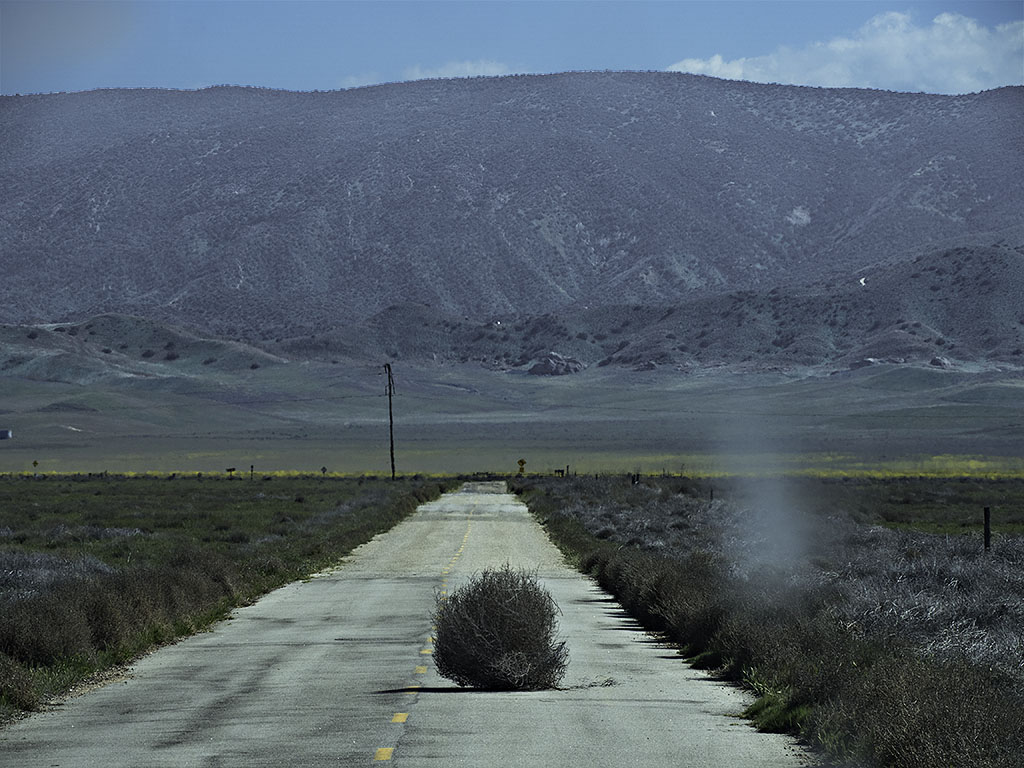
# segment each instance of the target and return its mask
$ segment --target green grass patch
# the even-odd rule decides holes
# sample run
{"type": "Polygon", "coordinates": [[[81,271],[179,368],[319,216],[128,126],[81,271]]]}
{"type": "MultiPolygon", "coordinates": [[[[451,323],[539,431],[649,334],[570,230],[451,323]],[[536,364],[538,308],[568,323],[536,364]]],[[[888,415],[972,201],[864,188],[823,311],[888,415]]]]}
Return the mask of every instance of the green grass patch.
{"type": "Polygon", "coordinates": [[[800,731],[802,725],[811,713],[811,707],[794,703],[792,693],[788,691],[771,691],[762,695],[751,705],[744,710],[743,716],[753,721],[759,731],[773,733],[795,733],[800,731]]]}
{"type": "Polygon", "coordinates": [[[992,529],[994,533],[1009,534],[1024,533],[1024,479],[1008,478],[991,479],[963,476],[938,479],[918,476],[906,476],[897,478],[832,480],[824,479],[807,479],[791,482],[794,493],[811,510],[821,514],[839,511],[852,515],[859,520],[895,528],[910,529],[939,534],[980,534],[983,528],[984,508],[989,507],[992,513],[992,529]]]}

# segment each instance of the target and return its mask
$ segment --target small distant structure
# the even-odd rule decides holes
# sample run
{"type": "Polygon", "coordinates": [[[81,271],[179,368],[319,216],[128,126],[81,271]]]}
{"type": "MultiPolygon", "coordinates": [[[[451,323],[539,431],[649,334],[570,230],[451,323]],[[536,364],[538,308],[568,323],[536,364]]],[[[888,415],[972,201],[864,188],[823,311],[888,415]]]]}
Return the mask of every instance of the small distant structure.
{"type": "Polygon", "coordinates": [[[13,439],[13,431],[9,429],[0,429],[0,440],[13,439]]]}

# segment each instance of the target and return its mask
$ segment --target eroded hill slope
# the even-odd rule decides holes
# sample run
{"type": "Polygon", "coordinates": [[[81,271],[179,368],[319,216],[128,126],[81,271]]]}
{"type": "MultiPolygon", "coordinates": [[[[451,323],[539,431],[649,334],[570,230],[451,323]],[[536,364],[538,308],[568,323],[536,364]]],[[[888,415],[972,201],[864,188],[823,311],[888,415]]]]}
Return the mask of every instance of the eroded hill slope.
{"type": "Polygon", "coordinates": [[[131,90],[0,98],[0,181],[5,191],[0,227],[4,279],[0,287],[0,321],[14,323],[71,322],[114,311],[192,326],[214,334],[265,340],[306,335],[366,321],[389,306],[415,301],[454,317],[532,316],[607,305],[673,306],[736,291],[768,291],[843,278],[865,267],[949,247],[1021,243],[1024,88],[1012,88],[958,97],[750,84],[674,73],[578,73],[560,75],[417,82],[326,93],[302,93],[223,87],[194,92],[131,90]]]}

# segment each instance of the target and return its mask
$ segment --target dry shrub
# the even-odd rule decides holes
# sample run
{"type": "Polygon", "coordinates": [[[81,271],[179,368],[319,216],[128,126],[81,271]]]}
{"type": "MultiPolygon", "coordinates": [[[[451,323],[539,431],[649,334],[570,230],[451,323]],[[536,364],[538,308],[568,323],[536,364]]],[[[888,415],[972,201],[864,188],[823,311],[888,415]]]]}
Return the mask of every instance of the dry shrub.
{"type": "Polygon", "coordinates": [[[555,639],[558,609],[550,595],[539,583],[535,574],[513,569],[507,564],[500,569],[483,571],[444,600],[439,600],[433,618],[435,633],[434,662],[439,673],[457,684],[485,689],[510,690],[537,690],[557,687],[568,665],[568,653],[565,643],[555,639]]]}
{"type": "Polygon", "coordinates": [[[1020,640],[1023,537],[1003,536],[988,554],[975,538],[882,529],[833,514],[806,528],[806,551],[787,558],[764,558],[766,526],[751,525],[751,515],[738,505],[659,495],[617,479],[574,479],[527,490],[529,504],[542,510],[547,532],[638,620],[681,644],[698,665],[743,682],[760,697],[747,713],[761,729],[793,732],[845,762],[889,768],[957,767],[1018,768],[1023,765],[1024,647],[1020,640]],[[688,521],[667,546],[655,548],[653,535],[640,546],[621,546],[637,536],[657,530],[647,519],[688,521]],[[618,517],[607,539],[594,535],[608,525],[609,508],[618,517]]]}
{"type": "Polygon", "coordinates": [[[344,494],[336,503],[313,497],[309,480],[274,481],[292,487],[267,501],[274,514],[262,516],[251,498],[250,484],[230,483],[247,491],[223,493],[208,481],[160,480],[115,478],[72,476],[59,479],[0,477],[0,506],[4,511],[0,534],[0,726],[18,710],[32,710],[52,694],[101,669],[130,660],[147,649],[209,625],[232,606],[242,604],[279,585],[320,568],[412,513],[420,502],[437,497],[450,481],[383,484],[326,483],[318,477],[316,485],[344,494]],[[295,498],[295,490],[305,490],[313,514],[293,523],[281,502],[295,498]],[[188,515],[160,496],[185,494],[206,511],[188,515]],[[75,510],[94,495],[103,500],[90,511],[62,511],[61,495],[73,492],[75,510]],[[228,515],[223,509],[243,497],[246,508],[228,515]],[[125,515],[144,527],[116,527],[125,515]],[[214,487],[198,496],[199,482],[214,487]]]}
{"type": "Polygon", "coordinates": [[[63,585],[53,591],[10,603],[5,602],[0,608],[4,618],[0,625],[0,652],[28,666],[47,665],[64,658],[90,658],[93,651],[87,618],[77,598],[81,595],[75,585],[63,585]]]}
{"type": "Polygon", "coordinates": [[[1024,747],[1024,731],[1020,726],[1020,714],[1024,701],[1010,679],[962,660],[941,662],[910,655],[883,657],[851,682],[840,695],[818,705],[808,726],[814,737],[824,742],[828,734],[844,734],[856,747],[856,752],[870,758],[874,763],[895,768],[918,768],[922,766],[970,766],[974,768],[1007,768],[1020,765],[1024,747]]]}
{"type": "Polygon", "coordinates": [[[4,653],[0,653],[0,711],[6,707],[16,710],[32,711],[38,708],[39,702],[38,693],[34,690],[29,672],[21,665],[4,653]]]}

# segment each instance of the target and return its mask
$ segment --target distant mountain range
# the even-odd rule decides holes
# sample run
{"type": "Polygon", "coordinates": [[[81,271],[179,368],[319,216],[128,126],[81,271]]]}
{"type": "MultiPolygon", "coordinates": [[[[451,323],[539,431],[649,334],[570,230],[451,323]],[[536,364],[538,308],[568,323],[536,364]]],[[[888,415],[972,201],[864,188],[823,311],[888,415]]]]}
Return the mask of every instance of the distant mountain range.
{"type": "Polygon", "coordinates": [[[285,357],[332,359],[369,358],[375,355],[409,361],[474,362],[496,370],[535,365],[551,353],[589,365],[625,367],[639,370],[737,365],[754,369],[822,366],[843,368],[882,363],[921,363],[942,367],[958,363],[1024,365],[1024,247],[1002,245],[983,248],[957,248],[847,276],[843,281],[766,291],[732,291],[674,304],[610,304],[586,308],[578,306],[540,316],[471,321],[441,313],[425,305],[397,305],[354,327],[286,340],[271,346],[285,357]]]}
{"type": "MultiPolygon", "coordinates": [[[[320,94],[222,86],[199,91],[125,90],[0,98],[0,266],[0,323],[83,325],[98,315],[119,328],[125,315],[259,344],[273,355],[323,357],[388,355],[428,361],[475,361],[498,368],[529,364],[552,352],[589,364],[636,367],[728,364],[854,364],[867,359],[1024,361],[1024,87],[956,97],[753,84],[675,73],[577,73],[415,82],[320,94]]],[[[113,346],[97,360],[129,354],[113,346]]]]}

